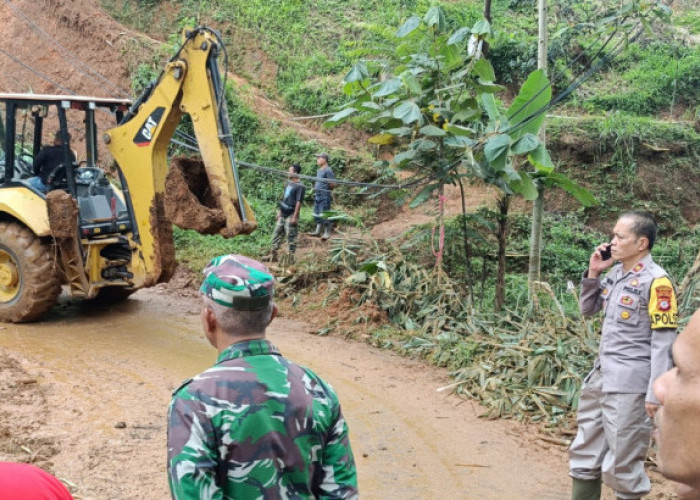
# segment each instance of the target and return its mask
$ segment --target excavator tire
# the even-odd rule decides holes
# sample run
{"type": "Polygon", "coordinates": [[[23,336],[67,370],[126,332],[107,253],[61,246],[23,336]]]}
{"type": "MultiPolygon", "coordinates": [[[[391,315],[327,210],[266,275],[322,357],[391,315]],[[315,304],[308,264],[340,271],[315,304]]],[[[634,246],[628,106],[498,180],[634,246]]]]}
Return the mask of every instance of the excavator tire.
{"type": "Polygon", "coordinates": [[[47,313],[56,303],[61,291],[60,281],[56,271],[53,247],[49,244],[44,242],[25,226],[16,222],[0,222],[0,322],[27,322],[35,320],[47,313]]]}

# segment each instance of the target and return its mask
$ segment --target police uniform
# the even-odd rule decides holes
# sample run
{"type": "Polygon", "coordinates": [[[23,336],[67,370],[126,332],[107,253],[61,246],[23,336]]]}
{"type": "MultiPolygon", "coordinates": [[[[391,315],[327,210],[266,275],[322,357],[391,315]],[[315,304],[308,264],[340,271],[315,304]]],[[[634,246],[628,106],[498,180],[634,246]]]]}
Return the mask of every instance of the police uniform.
{"type": "Polygon", "coordinates": [[[625,273],[622,264],[615,265],[603,279],[583,277],[579,308],[584,316],[590,316],[603,309],[604,316],[598,357],[591,372],[587,376],[581,389],[578,410],[578,432],[570,450],[570,475],[574,478],[586,481],[602,478],[603,482],[617,492],[618,499],[638,499],[650,491],[650,481],[644,470],[644,461],[649,443],[652,424],[645,411],[645,402],[659,404],[652,391],[652,385],[656,378],[672,367],[670,351],[676,336],[677,316],[677,304],[673,286],[665,271],[653,262],[650,253],[625,273]]]}

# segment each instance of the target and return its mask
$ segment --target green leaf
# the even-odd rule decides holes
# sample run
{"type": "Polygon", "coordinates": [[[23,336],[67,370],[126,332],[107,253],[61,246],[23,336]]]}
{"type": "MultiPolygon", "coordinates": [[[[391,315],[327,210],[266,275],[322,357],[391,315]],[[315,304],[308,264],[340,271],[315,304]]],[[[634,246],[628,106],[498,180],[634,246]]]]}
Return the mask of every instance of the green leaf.
{"type": "Polygon", "coordinates": [[[519,179],[518,181],[510,183],[510,186],[515,192],[520,194],[525,199],[529,201],[535,200],[538,196],[538,192],[536,187],[534,183],[530,177],[526,172],[517,172],[519,179]]]}
{"type": "Polygon", "coordinates": [[[425,202],[432,194],[436,190],[438,186],[435,184],[429,184],[422,189],[411,202],[409,206],[410,208],[414,208],[425,202]]]}
{"type": "Polygon", "coordinates": [[[406,136],[411,134],[413,129],[409,127],[401,127],[397,128],[393,128],[384,131],[387,133],[397,136],[406,136]]]}
{"type": "Polygon", "coordinates": [[[528,157],[529,162],[539,171],[546,173],[549,173],[553,171],[555,167],[551,160],[550,156],[545,146],[541,144],[539,144],[528,157]]]}
{"type": "Polygon", "coordinates": [[[445,139],[444,142],[445,146],[451,147],[462,148],[469,148],[474,146],[478,142],[473,140],[466,137],[460,136],[452,136],[445,139]]]}
{"type": "Polygon", "coordinates": [[[410,149],[397,154],[393,158],[394,163],[398,164],[402,164],[405,162],[413,159],[418,152],[412,149],[410,149]]]}
{"type": "Polygon", "coordinates": [[[493,93],[502,91],[504,88],[503,86],[490,82],[488,82],[478,79],[478,83],[474,87],[474,91],[481,93],[489,93],[493,94],[493,93]]]}
{"type": "Polygon", "coordinates": [[[427,136],[434,137],[441,136],[445,136],[446,132],[442,129],[436,126],[432,125],[426,125],[419,130],[421,133],[427,136]]]}
{"type": "Polygon", "coordinates": [[[375,97],[383,97],[394,93],[402,87],[402,80],[395,78],[391,78],[386,80],[382,83],[380,87],[373,95],[375,97]]]}
{"type": "Polygon", "coordinates": [[[447,41],[447,45],[451,45],[458,44],[462,42],[471,35],[471,29],[466,27],[462,27],[452,34],[447,41]]]}
{"type": "Polygon", "coordinates": [[[453,45],[443,45],[439,51],[440,56],[444,59],[444,67],[448,70],[452,70],[463,65],[464,61],[462,57],[462,53],[458,47],[453,45]]]}
{"type": "Polygon", "coordinates": [[[349,72],[345,75],[344,80],[346,83],[353,82],[361,81],[369,78],[369,73],[364,63],[360,62],[356,62],[352,67],[349,72]]]}
{"type": "Polygon", "coordinates": [[[437,6],[433,6],[428,10],[423,19],[427,26],[433,27],[440,33],[445,32],[445,18],[443,10],[437,6]]]}
{"type": "Polygon", "coordinates": [[[584,207],[588,207],[596,205],[600,202],[587,190],[562,174],[554,172],[546,176],[547,183],[554,185],[564,190],[575,197],[584,207]]]}
{"type": "Polygon", "coordinates": [[[493,162],[497,158],[506,153],[510,145],[510,137],[505,134],[498,134],[489,138],[489,139],[484,148],[484,153],[486,158],[489,162],[493,162]]]}
{"type": "Polygon", "coordinates": [[[483,36],[491,34],[491,28],[490,24],[485,18],[476,22],[470,31],[475,35],[484,37],[483,36]]]}
{"type": "Polygon", "coordinates": [[[471,109],[467,109],[461,110],[455,113],[452,118],[452,122],[462,122],[469,121],[474,118],[481,116],[481,110],[477,108],[473,108],[471,109]]]}
{"type": "Polygon", "coordinates": [[[383,109],[381,105],[372,101],[367,101],[362,103],[361,107],[364,108],[373,110],[380,111],[383,109]]]}
{"type": "Polygon", "coordinates": [[[519,155],[527,153],[537,148],[541,144],[535,135],[527,133],[523,136],[513,145],[512,150],[513,155],[519,155]]]}
{"type": "Polygon", "coordinates": [[[412,143],[412,148],[417,151],[429,151],[436,148],[437,144],[433,141],[429,139],[418,139],[412,143]]]}
{"type": "Polygon", "coordinates": [[[414,102],[410,101],[405,101],[395,108],[393,112],[393,117],[401,120],[405,124],[409,124],[415,122],[422,123],[422,115],[418,106],[414,102]]]}
{"type": "Polygon", "coordinates": [[[483,107],[486,111],[489,117],[490,121],[496,121],[499,117],[496,101],[493,95],[488,93],[486,94],[482,94],[481,97],[483,107]]]}
{"type": "Polygon", "coordinates": [[[489,164],[492,170],[499,172],[503,172],[507,170],[507,152],[504,151],[501,155],[496,157],[492,160],[489,160],[489,164]]]}
{"type": "Polygon", "coordinates": [[[418,95],[422,93],[422,88],[418,80],[411,74],[406,72],[402,76],[404,83],[408,89],[412,94],[418,94],[418,95]]]}
{"type": "Polygon", "coordinates": [[[493,82],[496,80],[495,73],[493,67],[489,61],[485,58],[481,58],[474,64],[473,71],[480,79],[486,82],[493,82]]]}
{"type": "Polygon", "coordinates": [[[472,129],[467,127],[453,124],[449,124],[446,129],[446,132],[459,136],[469,136],[474,134],[476,132],[472,129]]]}
{"type": "Polygon", "coordinates": [[[521,88],[519,93],[513,101],[506,114],[512,124],[516,124],[534,114],[539,112],[540,114],[523,125],[514,130],[511,136],[514,140],[519,138],[528,132],[536,135],[545,117],[543,107],[548,104],[551,99],[551,86],[544,70],[538,69],[530,74],[521,88]]]}
{"type": "Polygon", "coordinates": [[[336,113],[326,121],[332,123],[337,123],[342,121],[354,113],[357,112],[357,108],[349,107],[351,108],[346,108],[336,113]]]}
{"type": "Polygon", "coordinates": [[[374,274],[378,271],[379,267],[379,264],[375,261],[371,261],[362,265],[358,270],[358,272],[364,272],[370,274],[374,274]]]}
{"type": "Polygon", "coordinates": [[[398,29],[395,35],[398,39],[404,37],[416,29],[420,24],[421,19],[417,16],[412,16],[398,29]]]}
{"type": "Polygon", "coordinates": [[[369,143],[380,145],[386,145],[394,143],[394,135],[387,133],[381,133],[373,136],[368,139],[369,143]]]}

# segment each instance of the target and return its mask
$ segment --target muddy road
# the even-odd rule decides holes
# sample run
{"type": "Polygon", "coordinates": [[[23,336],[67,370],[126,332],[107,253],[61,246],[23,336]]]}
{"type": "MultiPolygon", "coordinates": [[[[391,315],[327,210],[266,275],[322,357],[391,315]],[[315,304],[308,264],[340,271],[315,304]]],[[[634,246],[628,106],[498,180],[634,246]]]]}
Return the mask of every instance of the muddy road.
{"type": "MultiPolygon", "coordinates": [[[[199,333],[198,300],[174,295],[169,289],[142,290],[122,304],[89,308],[76,302],[62,302],[43,323],[27,325],[4,325],[0,332],[1,354],[19,361],[31,386],[44,397],[30,412],[38,422],[12,435],[12,426],[2,436],[34,453],[50,455],[50,471],[67,482],[78,499],[168,499],[165,465],[166,408],[172,391],[181,381],[213,364],[216,354],[199,333]]],[[[417,363],[357,342],[309,334],[307,325],[281,317],[274,321],[268,335],[286,356],[317,371],[337,388],[349,423],[363,498],[384,499],[468,498],[481,499],[529,498],[536,499],[563,499],[569,497],[565,452],[540,443],[524,426],[513,422],[484,420],[477,417],[482,410],[472,403],[435,391],[450,381],[442,374],[417,363]]],[[[5,398],[0,408],[3,418],[24,419],[19,409],[24,401],[5,398]]]]}

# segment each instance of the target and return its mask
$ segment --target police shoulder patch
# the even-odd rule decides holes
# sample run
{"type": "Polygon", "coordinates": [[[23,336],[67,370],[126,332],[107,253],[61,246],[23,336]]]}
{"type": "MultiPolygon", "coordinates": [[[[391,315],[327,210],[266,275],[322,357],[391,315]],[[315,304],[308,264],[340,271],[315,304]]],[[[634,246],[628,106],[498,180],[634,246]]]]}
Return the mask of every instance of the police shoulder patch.
{"type": "Polygon", "coordinates": [[[652,329],[669,328],[676,328],[678,311],[677,308],[677,300],[673,286],[669,278],[665,276],[654,280],[651,286],[649,304],[648,310],[652,329]]]}

